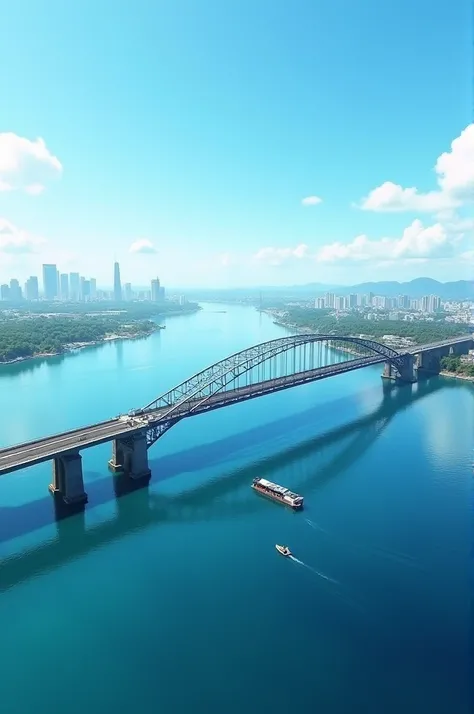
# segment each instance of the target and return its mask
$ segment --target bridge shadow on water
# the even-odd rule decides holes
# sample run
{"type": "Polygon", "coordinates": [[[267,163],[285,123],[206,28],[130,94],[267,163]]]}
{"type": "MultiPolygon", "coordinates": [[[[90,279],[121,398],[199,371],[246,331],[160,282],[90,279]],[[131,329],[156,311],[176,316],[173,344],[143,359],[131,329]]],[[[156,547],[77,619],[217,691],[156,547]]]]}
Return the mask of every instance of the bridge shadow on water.
{"type": "MultiPolygon", "coordinates": [[[[180,523],[223,518],[259,511],[269,505],[247,489],[242,497],[242,486],[265,469],[281,468],[300,461],[327,447],[336,447],[340,442],[342,448],[320,467],[297,472],[291,486],[300,491],[321,487],[363,456],[395,415],[421,399],[441,389],[459,386],[448,380],[430,378],[419,382],[415,387],[384,388],[381,404],[370,413],[276,452],[262,461],[228,471],[224,467],[218,477],[175,495],[155,493],[149,488],[138,488],[127,476],[102,475],[87,483],[90,507],[116,500],[116,515],[109,520],[87,527],[84,510],[71,517],[71,511],[49,496],[33,502],[14,507],[0,507],[0,542],[5,542],[56,522],[56,531],[50,539],[0,560],[0,591],[73,560],[126,535],[162,523],[180,523]]],[[[322,409],[318,406],[300,413],[212,443],[195,447],[151,461],[152,472],[158,473],[158,482],[187,471],[195,471],[220,464],[245,446],[270,440],[302,424],[311,422],[322,409]]],[[[342,399],[339,406],[347,406],[347,399],[342,399]]]]}

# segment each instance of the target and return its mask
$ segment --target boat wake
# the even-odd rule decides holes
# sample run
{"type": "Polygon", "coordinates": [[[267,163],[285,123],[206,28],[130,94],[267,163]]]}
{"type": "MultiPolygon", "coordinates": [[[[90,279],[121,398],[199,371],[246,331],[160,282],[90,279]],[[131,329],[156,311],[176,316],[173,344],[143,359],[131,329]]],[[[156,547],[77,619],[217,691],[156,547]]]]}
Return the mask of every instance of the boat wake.
{"type": "Polygon", "coordinates": [[[351,541],[346,541],[334,535],[315,522],[310,519],[306,518],[305,521],[312,529],[320,532],[329,537],[334,544],[339,546],[347,551],[358,552],[389,560],[400,565],[421,570],[426,570],[416,557],[408,554],[371,545],[367,545],[351,541]]]}
{"type": "Polygon", "coordinates": [[[328,534],[328,531],[315,522],[308,518],[306,518],[306,523],[312,528],[321,532],[328,534]]]}
{"type": "Polygon", "coordinates": [[[296,563],[306,568],[317,575],[323,579],[338,585],[340,584],[338,581],[328,576],[309,565],[292,555],[289,555],[290,559],[296,563]]]}

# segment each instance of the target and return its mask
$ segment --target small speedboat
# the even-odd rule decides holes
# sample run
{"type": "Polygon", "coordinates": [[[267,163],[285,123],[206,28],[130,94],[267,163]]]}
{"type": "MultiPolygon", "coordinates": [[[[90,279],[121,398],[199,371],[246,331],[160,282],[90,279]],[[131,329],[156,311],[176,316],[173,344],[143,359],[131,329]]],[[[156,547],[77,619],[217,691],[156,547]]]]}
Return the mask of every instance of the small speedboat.
{"type": "Polygon", "coordinates": [[[277,550],[281,555],[286,556],[290,556],[291,554],[291,552],[288,546],[287,546],[276,544],[275,546],[277,550]]]}

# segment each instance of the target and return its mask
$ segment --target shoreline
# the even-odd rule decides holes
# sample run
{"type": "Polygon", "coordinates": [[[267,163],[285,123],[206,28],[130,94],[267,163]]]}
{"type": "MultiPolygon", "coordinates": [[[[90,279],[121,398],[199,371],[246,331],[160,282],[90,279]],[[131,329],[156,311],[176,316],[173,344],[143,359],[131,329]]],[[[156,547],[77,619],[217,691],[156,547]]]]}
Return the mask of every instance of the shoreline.
{"type": "Polygon", "coordinates": [[[27,356],[14,358],[13,360],[0,361],[0,367],[24,362],[37,359],[43,359],[65,355],[81,350],[88,347],[103,345],[108,342],[146,338],[158,331],[164,329],[164,326],[156,324],[156,328],[147,333],[132,335],[118,335],[116,334],[108,335],[101,339],[88,342],[67,343],[61,350],[49,353],[39,353],[27,356]]]}
{"type": "Polygon", "coordinates": [[[469,382],[474,383],[474,376],[466,375],[459,373],[442,370],[442,371],[439,372],[439,376],[450,378],[458,379],[469,382]]]}
{"type": "MultiPolygon", "coordinates": [[[[172,311],[169,313],[158,312],[152,317],[146,319],[155,327],[148,332],[132,335],[109,334],[100,339],[89,342],[66,343],[61,350],[49,353],[39,353],[4,361],[0,361],[0,367],[24,362],[37,359],[43,359],[65,355],[89,347],[98,346],[111,341],[146,338],[158,331],[166,328],[166,326],[154,321],[157,319],[166,319],[172,317],[178,317],[193,314],[202,309],[199,305],[197,307],[193,306],[186,307],[182,310],[172,311]]],[[[132,318],[132,322],[137,320],[137,318],[132,318]]]]}

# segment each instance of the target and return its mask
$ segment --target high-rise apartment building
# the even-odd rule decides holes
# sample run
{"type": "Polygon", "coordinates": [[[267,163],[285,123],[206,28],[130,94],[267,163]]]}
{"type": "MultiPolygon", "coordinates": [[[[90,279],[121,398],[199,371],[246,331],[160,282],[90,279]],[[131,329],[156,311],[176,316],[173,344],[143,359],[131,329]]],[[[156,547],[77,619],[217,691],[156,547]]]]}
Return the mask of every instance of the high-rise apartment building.
{"type": "Polygon", "coordinates": [[[62,300],[67,301],[69,298],[69,275],[66,273],[60,275],[60,296],[62,300]]]}
{"type": "Polygon", "coordinates": [[[114,266],[114,301],[119,303],[122,299],[122,292],[120,274],[120,270],[119,263],[115,261],[114,266]]]}
{"type": "Polygon", "coordinates": [[[433,313],[440,309],[441,304],[441,300],[438,296],[434,295],[430,295],[429,297],[428,304],[428,312],[433,313]]]}
{"type": "Polygon", "coordinates": [[[52,264],[43,264],[43,292],[45,299],[50,300],[54,300],[58,295],[58,274],[56,265],[52,264]]]}
{"type": "Polygon", "coordinates": [[[80,297],[80,278],[79,273],[75,272],[71,272],[69,275],[69,296],[72,301],[79,301],[80,297]]]}
{"type": "Polygon", "coordinates": [[[95,278],[91,278],[89,282],[90,282],[90,297],[91,299],[95,299],[97,295],[97,289],[96,280],[95,278]]]}
{"type": "Polygon", "coordinates": [[[17,302],[21,300],[23,296],[21,288],[18,279],[10,279],[10,298],[13,302],[17,302]]]}
{"type": "Polygon", "coordinates": [[[0,299],[3,300],[9,300],[10,296],[10,289],[8,284],[2,284],[0,287],[0,299]]]}
{"type": "Polygon", "coordinates": [[[35,276],[30,276],[26,282],[25,287],[25,295],[27,300],[39,300],[39,291],[38,278],[35,276]]]}
{"type": "Polygon", "coordinates": [[[331,293],[327,292],[325,298],[325,306],[328,308],[334,308],[335,306],[335,299],[336,297],[334,293],[331,293]]]}
{"type": "Polygon", "coordinates": [[[132,288],[131,283],[125,283],[124,288],[124,297],[125,301],[130,302],[132,301],[133,297],[132,292],[132,288]]]}
{"type": "Polygon", "coordinates": [[[154,302],[160,302],[161,300],[160,287],[160,282],[159,278],[158,278],[151,280],[151,301],[154,302]]]}

